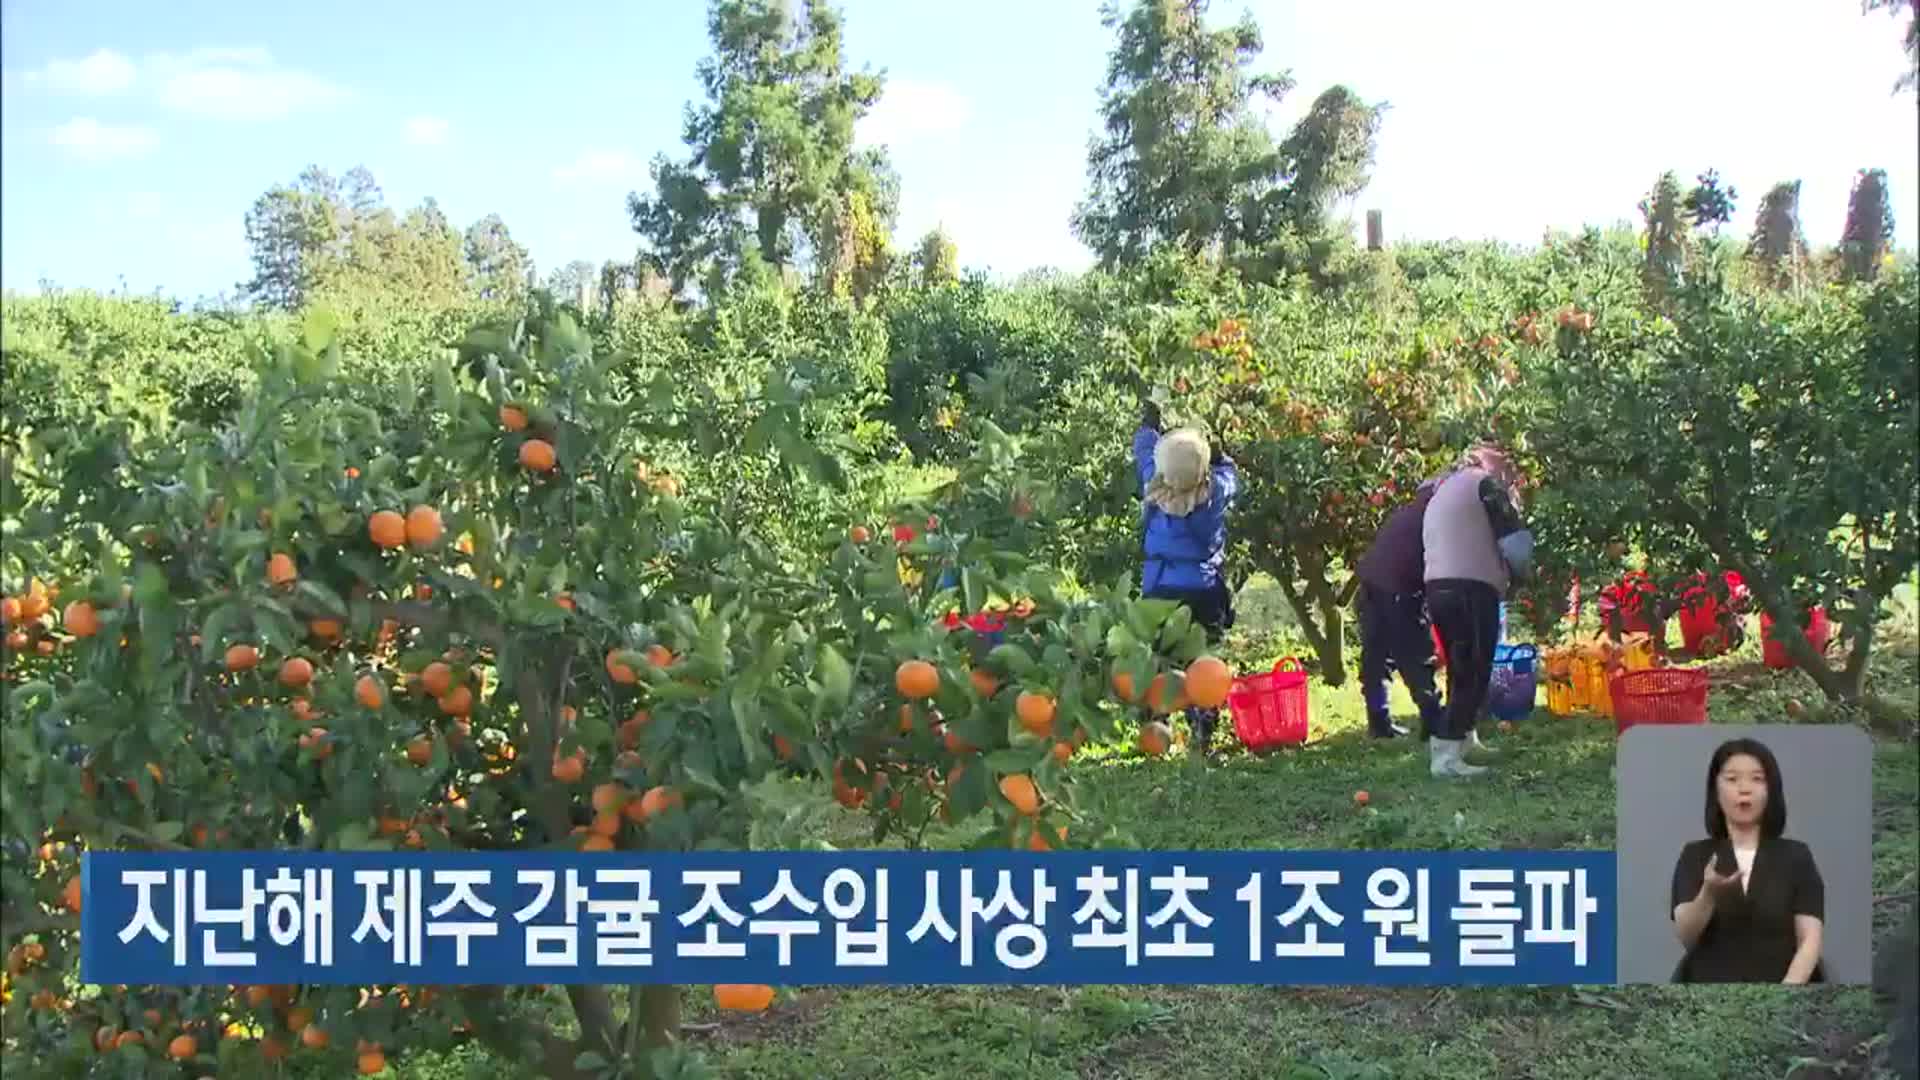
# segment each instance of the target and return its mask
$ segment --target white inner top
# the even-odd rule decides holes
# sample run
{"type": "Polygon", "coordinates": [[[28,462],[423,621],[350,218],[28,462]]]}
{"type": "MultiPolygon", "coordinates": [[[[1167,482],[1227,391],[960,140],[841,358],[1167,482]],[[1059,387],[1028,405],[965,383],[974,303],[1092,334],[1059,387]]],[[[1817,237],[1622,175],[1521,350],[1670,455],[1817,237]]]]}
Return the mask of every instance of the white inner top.
{"type": "Polygon", "coordinates": [[[1733,850],[1737,865],[1739,878],[1743,892],[1746,890],[1756,853],[1758,848],[1736,846],[1733,850]]]}

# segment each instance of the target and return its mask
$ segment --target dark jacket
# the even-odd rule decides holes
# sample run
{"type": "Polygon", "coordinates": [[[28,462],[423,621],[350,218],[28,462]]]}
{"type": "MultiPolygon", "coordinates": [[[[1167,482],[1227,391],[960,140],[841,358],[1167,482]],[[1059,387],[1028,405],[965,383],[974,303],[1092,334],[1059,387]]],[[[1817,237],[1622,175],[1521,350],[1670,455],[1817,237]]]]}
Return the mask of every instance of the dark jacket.
{"type": "Polygon", "coordinates": [[[1424,587],[1424,555],[1423,522],[1425,511],[1438,487],[1438,479],[1423,484],[1417,491],[1413,500],[1391,512],[1377,533],[1373,543],[1358,563],[1356,572],[1363,583],[1390,595],[1419,593],[1424,587]]]}
{"type": "MultiPolygon", "coordinates": [[[[1824,884],[1810,849],[1801,841],[1781,837],[1760,842],[1745,891],[1735,888],[1721,898],[1701,935],[1676,968],[1673,981],[1689,983],[1721,982],[1778,983],[1784,978],[1798,946],[1793,919],[1802,914],[1825,920],[1824,884]]],[[[1732,862],[1732,848],[1726,840],[1700,839],[1687,844],[1678,857],[1673,878],[1670,911],[1698,894],[1708,863],[1724,852],[1726,863],[1732,862]]],[[[1810,982],[1824,982],[1824,965],[1818,965],[1810,982]]]]}

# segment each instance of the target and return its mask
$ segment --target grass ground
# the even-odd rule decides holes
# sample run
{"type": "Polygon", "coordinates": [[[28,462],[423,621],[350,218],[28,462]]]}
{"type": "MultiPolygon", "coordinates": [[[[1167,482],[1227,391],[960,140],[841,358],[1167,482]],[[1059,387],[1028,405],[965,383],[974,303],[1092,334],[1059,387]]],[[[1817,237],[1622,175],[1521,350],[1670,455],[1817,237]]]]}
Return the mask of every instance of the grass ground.
{"type": "MultiPolygon", "coordinates": [[[[790,988],[765,1015],[714,1015],[703,987],[686,990],[688,1027],[719,1075],[749,1080],[827,1076],[841,1078],[1125,1078],[1365,1080],[1369,1078],[1566,1078],[1871,1077],[1882,1025],[1866,989],[1738,987],[1472,990],[1141,986],[1058,988],[790,988]]],[[[1128,751],[1090,754],[1082,791],[1091,812],[1117,825],[1127,845],[1145,848],[1608,848],[1614,843],[1613,726],[1598,719],[1536,717],[1493,739],[1504,760],[1495,775],[1467,784],[1432,781],[1416,744],[1382,745],[1364,740],[1358,692],[1313,687],[1315,738],[1306,748],[1258,759],[1239,752],[1202,774],[1174,759],[1145,760],[1128,751]],[[1351,793],[1368,789],[1371,812],[1356,810],[1351,793]]],[[[1920,832],[1920,754],[1912,740],[1878,740],[1874,795],[1876,931],[1881,938],[1911,900],[1920,832]]],[[[1716,723],[1785,723],[1787,699],[1816,697],[1803,676],[1756,671],[1755,655],[1723,660],[1712,706],[1716,723]]],[[[1915,635],[1903,626],[1873,668],[1876,690],[1911,704],[1918,694],[1915,635]]],[[[415,1058],[401,1074],[419,1079],[506,1075],[470,1048],[452,1057],[415,1058]]],[[[864,820],[848,815],[822,838],[863,845],[864,820]]],[[[1256,638],[1235,643],[1246,661],[1262,659],[1256,638]]],[[[957,842],[958,836],[934,834],[930,847],[957,842]]]]}

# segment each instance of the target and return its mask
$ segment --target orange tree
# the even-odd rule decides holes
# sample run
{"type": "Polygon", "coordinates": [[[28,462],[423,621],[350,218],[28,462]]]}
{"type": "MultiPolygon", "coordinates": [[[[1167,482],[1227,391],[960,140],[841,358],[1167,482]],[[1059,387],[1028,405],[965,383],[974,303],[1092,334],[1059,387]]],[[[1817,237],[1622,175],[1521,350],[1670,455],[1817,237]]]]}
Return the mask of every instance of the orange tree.
{"type": "Polygon", "coordinates": [[[1345,681],[1345,611],[1356,590],[1352,569],[1388,512],[1444,466],[1474,437],[1499,422],[1498,405],[1517,379],[1504,337],[1483,330],[1471,341],[1440,326],[1397,329],[1337,303],[1259,289],[1246,314],[1223,318],[1195,309],[1169,312],[1143,328],[1140,353],[1153,359],[1143,378],[1162,405],[1165,423],[1200,425],[1223,444],[1241,469],[1244,487],[1230,529],[1238,573],[1256,569],[1274,578],[1317,658],[1310,663],[1330,686],[1345,681]]]}
{"type": "Polygon", "coordinates": [[[1910,576],[1920,555],[1920,483],[1915,461],[1920,279],[1909,266],[1868,284],[1796,295],[1743,293],[1706,266],[1678,286],[1668,317],[1639,314],[1630,308],[1604,312],[1590,334],[1569,335],[1541,355],[1518,409],[1548,494],[1539,517],[1568,544],[1606,555],[1612,577],[1626,551],[1636,547],[1667,574],[1739,572],[1790,654],[1832,701],[1861,702],[1874,631],[1889,590],[1910,576]],[[1842,628],[1847,657],[1837,670],[1797,630],[1815,603],[1824,604],[1842,628]]]}
{"type": "MultiPolygon", "coordinates": [[[[291,1056],[329,1074],[384,1069],[387,1053],[471,1038],[540,1076],[698,1076],[700,1067],[677,1043],[679,993],[672,987],[629,988],[566,987],[578,1035],[556,1032],[531,1008],[537,987],[78,987],[75,983],[78,853],[90,849],[690,850],[746,848],[782,763],[827,780],[841,803],[873,811],[879,832],[981,816],[983,840],[1043,847],[1098,839],[1098,822],[1066,832],[1078,820],[1066,767],[1079,733],[1110,734],[1118,723],[1108,685],[1168,710],[1186,696],[1182,667],[1204,644],[1178,611],[1115,591],[1080,597],[1020,545],[1045,531],[1014,441],[987,431],[978,457],[896,534],[862,523],[799,561],[717,519],[638,452],[667,440],[779,462],[797,485],[838,472],[796,429],[810,404],[807,380],[774,366],[754,394],[722,399],[632,377],[628,357],[596,353],[565,315],[480,331],[429,371],[426,394],[394,392],[379,409],[339,381],[340,351],[324,318],[261,361],[256,384],[223,424],[184,424],[148,439],[110,422],[56,439],[18,430],[7,449],[6,672],[0,885],[8,946],[6,1050],[62,1075],[119,1075],[142,1060],[187,1074],[263,1075],[291,1056]],[[1022,618],[992,651],[943,625],[951,607],[998,601],[1022,618]]],[[[767,994],[730,989],[721,1004],[764,1006],[767,994]]],[[[1225,694],[1211,667],[1194,694],[1225,694]]]]}

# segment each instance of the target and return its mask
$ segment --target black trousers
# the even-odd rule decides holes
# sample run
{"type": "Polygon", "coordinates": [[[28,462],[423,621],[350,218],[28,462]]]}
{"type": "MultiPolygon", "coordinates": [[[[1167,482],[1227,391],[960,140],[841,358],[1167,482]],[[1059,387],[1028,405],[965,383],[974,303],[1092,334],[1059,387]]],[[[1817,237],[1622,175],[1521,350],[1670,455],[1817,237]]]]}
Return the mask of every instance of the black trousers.
{"type": "Polygon", "coordinates": [[[1397,671],[1419,711],[1423,737],[1432,734],[1441,724],[1441,705],[1435,686],[1436,659],[1423,592],[1394,593],[1363,583],[1358,596],[1358,617],[1360,640],[1360,679],[1370,730],[1377,735],[1390,731],[1389,680],[1397,671]]]}
{"type": "Polygon", "coordinates": [[[1431,734],[1442,739],[1457,740],[1469,737],[1488,700],[1494,652],[1498,643],[1500,595],[1493,586],[1480,581],[1447,579],[1427,582],[1426,607],[1442,640],[1447,658],[1447,698],[1439,727],[1431,734]]]}

